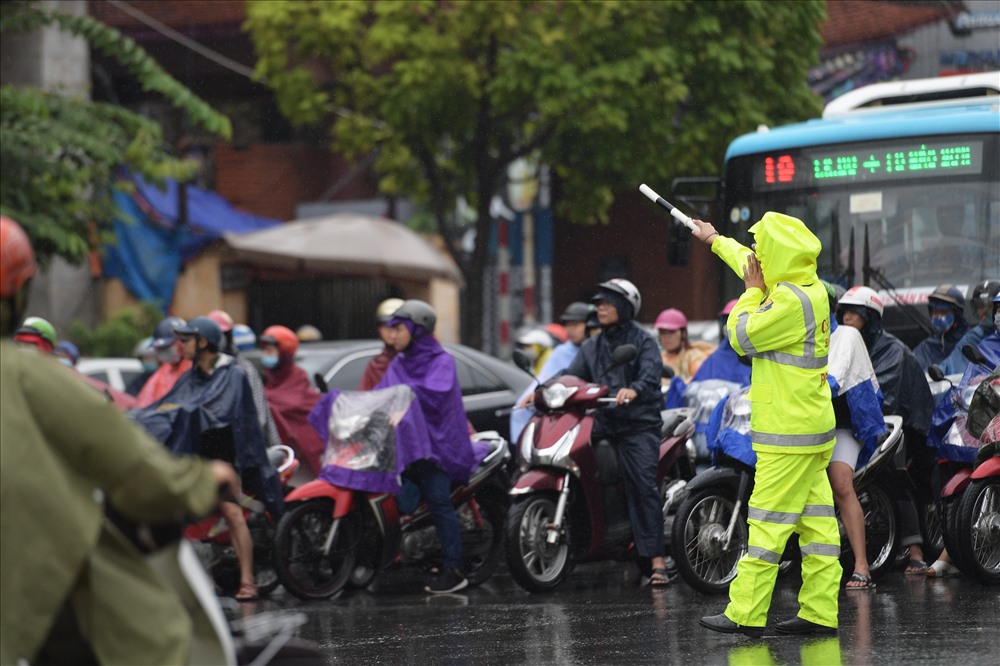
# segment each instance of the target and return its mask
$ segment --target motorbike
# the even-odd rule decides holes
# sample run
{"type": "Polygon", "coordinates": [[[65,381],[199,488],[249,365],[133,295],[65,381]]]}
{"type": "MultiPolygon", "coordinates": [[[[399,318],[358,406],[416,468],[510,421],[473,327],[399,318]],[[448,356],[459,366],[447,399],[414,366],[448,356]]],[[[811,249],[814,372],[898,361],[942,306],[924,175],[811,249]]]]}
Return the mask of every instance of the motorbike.
{"type": "MultiPolygon", "coordinates": [[[[747,388],[729,397],[728,418],[723,420],[723,429],[713,444],[713,467],[697,475],[686,487],[687,496],[678,509],[673,526],[674,557],[680,574],[689,585],[706,594],[725,594],[736,575],[737,563],[748,549],[748,501],[753,491],[755,456],[750,448],[749,431],[750,402],[746,399],[747,388]]],[[[902,418],[895,416],[885,416],[887,435],[864,466],[856,470],[852,480],[865,517],[866,549],[872,577],[880,577],[893,563],[899,537],[898,518],[895,505],[883,488],[884,474],[903,449],[902,418]]],[[[853,556],[845,533],[841,525],[842,563],[845,571],[853,571],[853,556]]],[[[782,556],[782,568],[800,558],[794,534],[782,556]]]]}
{"type": "MultiPolygon", "coordinates": [[[[993,425],[969,431],[974,409],[990,408],[983,403],[975,404],[975,395],[992,391],[1000,396],[1000,379],[994,374],[974,376],[963,386],[949,393],[955,415],[945,423],[947,430],[937,443],[941,457],[960,460],[961,467],[943,487],[939,501],[945,545],[951,560],[960,571],[984,584],[1000,584],[1000,440],[1000,434],[993,425]]],[[[971,345],[962,350],[970,361],[984,371],[989,370],[981,353],[971,345]]]]}
{"type": "MultiPolygon", "coordinates": [[[[278,578],[287,590],[301,599],[327,599],[342,592],[346,587],[363,588],[371,584],[379,571],[395,565],[420,566],[428,570],[442,559],[441,547],[427,505],[406,491],[400,493],[365,490],[332,483],[321,477],[294,490],[285,497],[286,513],[278,523],[274,543],[274,562],[278,578]]],[[[466,576],[471,586],[481,585],[494,573],[502,557],[509,479],[505,469],[510,455],[506,440],[494,431],[474,434],[473,443],[488,452],[466,484],[453,487],[451,499],[460,523],[466,576]]],[[[329,445],[324,463],[346,469],[370,469],[380,460],[396,457],[370,435],[377,430],[392,449],[393,415],[381,412],[362,413],[349,411],[342,413],[333,412],[330,422],[331,435],[339,444],[337,452],[329,445]]]]}
{"type": "MultiPolygon", "coordinates": [[[[184,537],[190,541],[199,559],[223,594],[235,594],[239,584],[240,574],[239,563],[232,545],[229,525],[218,511],[184,529],[184,537]]],[[[272,560],[275,526],[275,521],[260,502],[244,499],[241,505],[253,542],[253,561],[255,580],[260,596],[267,595],[277,587],[278,583],[272,560]]],[[[291,448],[284,445],[270,447],[267,452],[269,462],[274,466],[281,484],[285,488],[300,464],[291,448]]]]}
{"type": "MultiPolygon", "coordinates": [[[[578,562],[612,559],[624,560],[634,555],[631,526],[616,448],[606,440],[592,439],[596,409],[613,405],[607,386],[566,375],[554,377],[535,389],[535,414],[522,432],[518,446],[521,472],[510,491],[512,500],[507,519],[507,561],[513,579],[529,592],[551,591],[563,582],[578,562]]],[[[665,519],[665,536],[669,536],[669,521],[688,479],[693,477],[694,448],[691,438],[695,428],[691,408],[664,411],[657,474],[665,519]]],[[[610,369],[630,361],[637,354],[635,346],[625,345],[614,350],[610,369]]],[[[530,364],[515,352],[515,362],[524,370],[530,364]]]]}
{"type": "MultiPolygon", "coordinates": [[[[179,597],[190,620],[192,629],[188,664],[263,666],[267,664],[325,665],[326,657],[312,645],[294,637],[297,630],[309,620],[304,613],[278,611],[247,614],[247,608],[234,600],[216,597],[214,582],[202,564],[193,543],[184,536],[184,527],[178,523],[154,524],[133,522],[109,506],[106,510],[109,523],[145,557],[153,569],[179,597]]],[[[229,496],[228,500],[241,505],[260,505],[257,501],[246,496],[229,496]]]]}

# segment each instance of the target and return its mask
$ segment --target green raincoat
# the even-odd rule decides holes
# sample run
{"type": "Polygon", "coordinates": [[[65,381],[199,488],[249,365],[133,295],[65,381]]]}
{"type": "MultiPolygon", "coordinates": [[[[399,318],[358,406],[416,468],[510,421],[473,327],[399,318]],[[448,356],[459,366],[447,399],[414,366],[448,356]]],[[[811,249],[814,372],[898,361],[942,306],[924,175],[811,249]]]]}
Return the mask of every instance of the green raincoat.
{"type": "Polygon", "coordinates": [[[155,573],[143,556],[104,519],[104,497],[108,498],[123,515],[137,521],[177,521],[188,515],[206,515],[217,502],[218,489],[209,462],[194,458],[175,458],[125,418],[100,394],[53,361],[4,343],[0,343],[0,622],[0,664],[13,664],[22,658],[32,661],[67,601],[84,638],[89,641],[99,661],[106,664],[183,663],[188,657],[190,622],[175,593],[155,573]]]}

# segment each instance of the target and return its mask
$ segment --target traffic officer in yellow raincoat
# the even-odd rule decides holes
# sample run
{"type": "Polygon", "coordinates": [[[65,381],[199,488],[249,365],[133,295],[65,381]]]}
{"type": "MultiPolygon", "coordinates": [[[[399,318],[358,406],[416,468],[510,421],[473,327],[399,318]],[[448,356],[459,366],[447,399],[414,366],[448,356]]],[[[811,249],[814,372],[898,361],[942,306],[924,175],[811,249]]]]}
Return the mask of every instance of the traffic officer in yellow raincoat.
{"type": "Polygon", "coordinates": [[[694,236],[712,246],[712,251],[744,278],[746,288],[727,320],[730,343],[739,354],[752,357],[751,400],[751,437],[757,457],[754,489],[748,503],[749,541],[747,554],[738,562],[737,575],[730,587],[730,602],[723,614],[702,618],[699,624],[715,631],[758,636],[763,633],[781,556],[792,532],[798,533],[802,559],[802,586],[798,597],[800,608],[798,616],[775,625],[778,633],[835,633],[838,625],[838,593],[841,576],[839,531],[826,469],[834,446],[835,419],[827,377],[827,358],[830,336],[829,306],[825,290],[815,271],[822,243],[799,219],[770,211],[749,229],[755,238],[754,251],[718,233],[711,224],[699,221],[694,236]]]}

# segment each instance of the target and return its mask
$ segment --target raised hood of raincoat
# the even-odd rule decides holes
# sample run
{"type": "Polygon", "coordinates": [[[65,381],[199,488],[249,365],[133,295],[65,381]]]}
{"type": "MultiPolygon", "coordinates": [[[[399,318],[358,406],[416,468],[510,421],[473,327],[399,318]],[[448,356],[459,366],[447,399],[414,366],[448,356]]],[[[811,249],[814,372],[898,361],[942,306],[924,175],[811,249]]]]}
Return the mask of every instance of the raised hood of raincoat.
{"type": "Polygon", "coordinates": [[[755,254],[760,262],[768,292],[781,282],[790,282],[794,284],[809,284],[817,280],[817,259],[822,248],[821,242],[802,221],[797,218],[776,212],[767,212],[760,220],[748,229],[754,236],[756,245],[755,254]]]}

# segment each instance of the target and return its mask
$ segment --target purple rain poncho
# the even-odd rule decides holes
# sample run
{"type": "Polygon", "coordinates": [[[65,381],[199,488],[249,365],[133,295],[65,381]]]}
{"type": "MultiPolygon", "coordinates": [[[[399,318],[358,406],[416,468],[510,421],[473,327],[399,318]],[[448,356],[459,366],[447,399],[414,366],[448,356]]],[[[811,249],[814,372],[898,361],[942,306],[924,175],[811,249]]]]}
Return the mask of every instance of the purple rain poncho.
{"type": "Polygon", "coordinates": [[[398,448],[411,447],[421,450],[430,450],[426,457],[437,463],[454,482],[465,483],[488,453],[489,447],[484,443],[473,443],[470,439],[468,422],[462,401],[461,388],[458,381],[454,359],[436,340],[421,327],[405,320],[392,320],[389,325],[402,321],[410,328],[413,338],[410,345],[392,360],[377,388],[383,388],[401,384],[410,387],[415,393],[426,423],[426,430],[398,434],[398,448]],[[409,441],[410,436],[418,436],[420,441],[409,441]]]}

